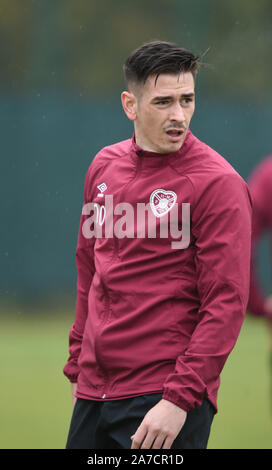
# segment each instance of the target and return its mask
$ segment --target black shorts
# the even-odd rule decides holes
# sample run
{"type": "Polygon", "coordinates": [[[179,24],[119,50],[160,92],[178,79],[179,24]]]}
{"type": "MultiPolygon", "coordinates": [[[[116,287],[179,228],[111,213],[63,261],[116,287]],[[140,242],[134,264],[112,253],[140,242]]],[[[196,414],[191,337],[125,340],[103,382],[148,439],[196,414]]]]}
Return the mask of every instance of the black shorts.
{"type": "MultiPolygon", "coordinates": [[[[162,397],[162,393],[156,393],[118,400],[99,401],[87,400],[78,398],[73,411],[66,447],[66,449],[130,449],[132,442],[130,438],[136,431],[146,414],[162,397]]],[[[205,449],[207,446],[211,426],[215,411],[213,405],[205,398],[202,405],[189,411],[184,425],[172,445],[171,449],[205,449]]]]}

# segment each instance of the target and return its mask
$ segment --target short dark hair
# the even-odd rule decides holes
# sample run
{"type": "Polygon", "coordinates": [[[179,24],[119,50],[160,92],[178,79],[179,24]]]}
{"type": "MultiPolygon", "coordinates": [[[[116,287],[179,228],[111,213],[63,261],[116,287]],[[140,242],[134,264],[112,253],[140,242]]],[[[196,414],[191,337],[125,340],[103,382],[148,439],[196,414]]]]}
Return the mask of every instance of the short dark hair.
{"type": "Polygon", "coordinates": [[[191,72],[195,80],[196,75],[201,64],[200,61],[200,57],[195,55],[191,52],[179,46],[176,43],[154,40],[144,44],[132,52],[123,65],[123,69],[126,85],[129,89],[130,84],[140,85],[145,83],[148,77],[152,75],[156,75],[155,85],[159,75],[163,73],[170,74],[179,74],[183,72],[191,72]]]}

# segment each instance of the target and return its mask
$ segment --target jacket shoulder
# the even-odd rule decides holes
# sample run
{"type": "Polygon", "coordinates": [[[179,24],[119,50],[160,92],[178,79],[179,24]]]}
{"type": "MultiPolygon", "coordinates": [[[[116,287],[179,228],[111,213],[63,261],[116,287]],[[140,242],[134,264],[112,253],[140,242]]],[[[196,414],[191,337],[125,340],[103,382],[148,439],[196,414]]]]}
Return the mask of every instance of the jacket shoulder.
{"type": "Polygon", "coordinates": [[[106,162],[107,164],[110,160],[114,160],[115,158],[119,158],[127,154],[131,146],[131,139],[127,139],[122,141],[121,141],[102,148],[95,156],[92,163],[96,165],[98,165],[102,164],[106,162]]]}
{"type": "Polygon", "coordinates": [[[262,185],[264,182],[269,181],[270,184],[272,180],[272,155],[268,155],[268,156],[262,159],[255,167],[250,176],[248,181],[250,186],[258,185],[262,185]]]}
{"type": "Polygon", "coordinates": [[[195,197],[197,199],[201,198],[205,193],[205,196],[212,195],[215,197],[222,191],[229,193],[232,191],[241,191],[248,193],[247,183],[234,167],[222,155],[205,143],[194,137],[194,142],[191,148],[189,163],[186,169],[187,175],[194,189],[195,197]]]}
{"type": "Polygon", "coordinates": [[[270,219],[271,209],[270,203],[272,195],[272,155],[268,155],[255,167],[250,176],[248,180],[248,184],[254,204],[255,210],[263,214],[270,219]]]}
{"type": "Polygon", "coordinates": [[[203,142],[198,139],[195,139],[195,151],[199,156],[199,160],[201,160],[201,164],[200,166],[207,174],[211,173],[217,173],[222,175],[225,174],[238,174],[237,172],[225,157],[224,157],[218,152],[207,144],[203,142]]]}
{"type": "Polygon", "coordinates": [[[108,165],[116,159],[126,155],[129,152],[131,144],[131,139],[128,139],[108,146],[103,147],[92,159],[89,165],[85,174],[85,187],[88,192],[91,190],[91,182],[95,180],[99,175],[103,175],[103,172],[108,165]]]}

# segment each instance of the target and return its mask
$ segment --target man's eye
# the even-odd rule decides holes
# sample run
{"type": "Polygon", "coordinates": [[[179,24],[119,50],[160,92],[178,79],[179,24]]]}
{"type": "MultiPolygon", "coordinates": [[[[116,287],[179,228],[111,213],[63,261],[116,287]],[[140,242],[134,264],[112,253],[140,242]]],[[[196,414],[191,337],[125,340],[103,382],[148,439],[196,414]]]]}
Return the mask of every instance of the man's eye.
{"type": "Polygon", "coordinates": [[[164,101],[166,100],[162,101],[157,101],[159,102],[155,103],[161,105],[168,104],[168,101],[164,101]]]}
{"type": "Polygon", "coordinates": [[[191,102],[192,102],[192,98],[185,98],[181,101],[183,104],[187,104],[191,102]]]}

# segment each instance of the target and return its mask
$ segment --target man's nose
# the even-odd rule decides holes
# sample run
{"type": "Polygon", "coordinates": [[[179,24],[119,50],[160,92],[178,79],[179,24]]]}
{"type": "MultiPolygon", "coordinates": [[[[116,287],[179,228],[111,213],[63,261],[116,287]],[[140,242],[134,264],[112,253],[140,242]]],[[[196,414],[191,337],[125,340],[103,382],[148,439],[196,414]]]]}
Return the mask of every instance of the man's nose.
{"type": "Polygon", "coordinates": [[[183,108],[180,103],[176,103],[171,107],[170,116],[169,115],[170,121],[176,121],[180,123],[183,123],[185,120],[185,116],[183,108]]]}

